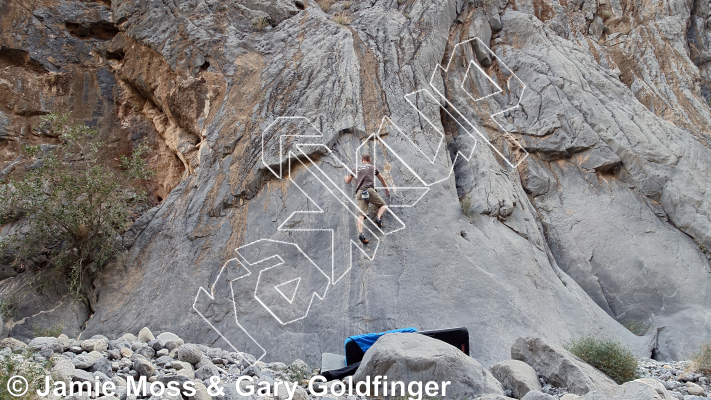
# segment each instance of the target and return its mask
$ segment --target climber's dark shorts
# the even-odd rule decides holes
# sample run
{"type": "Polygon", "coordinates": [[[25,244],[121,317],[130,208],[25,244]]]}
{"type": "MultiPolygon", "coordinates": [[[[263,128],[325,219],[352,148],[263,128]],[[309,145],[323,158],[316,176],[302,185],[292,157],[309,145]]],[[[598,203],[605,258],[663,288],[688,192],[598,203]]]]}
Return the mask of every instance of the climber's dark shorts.
{"type": "Polygon", "coordinates": [[[368,215],[369,204],[373,204],[377,208],[379,208],[386,205],[385,201],[382,199],[374,188],[370,188],[366,190],[368,190],[369,196],[369,200],[363,200],[361,194],[362,190],[359,190],[355,197],[357,205],[359,209],[363,214],[368,215]]]}

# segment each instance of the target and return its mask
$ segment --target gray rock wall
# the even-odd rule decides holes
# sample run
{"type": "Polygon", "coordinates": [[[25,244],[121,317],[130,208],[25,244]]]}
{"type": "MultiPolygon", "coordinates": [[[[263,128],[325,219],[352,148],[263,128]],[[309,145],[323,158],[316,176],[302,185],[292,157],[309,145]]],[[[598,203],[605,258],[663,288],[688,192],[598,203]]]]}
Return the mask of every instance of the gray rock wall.
{"type": "Polygon", "coordinates": [[[246,351],[268,360],[317,359],[321,351],[341,352],[345,336],[407,326],[428,329],[462,326],[470,328],[472,355],[486,366],[506,358],[510,346],[518,336],[539,336],[557,342],[588,334],[620,340],[640,354],[674,359],[694,350],[711,330],[708,250],[711,246],[709,187],[710,151],[706,126],[711,122],[704,73],[682,33],[696,8],[689,2],[665,2],[644,8],[617,2],[555,2],[369,1],[320,7],[316,2],[168,2],[113,0],[110,21],[119,32],[111,41],[93,48],[118,81],[117,119],[126,126],[148,126],[176,159],[160,168],[165,197],[124,236],[128,256],[109,265],[97,281],[85,334],[117,334],[142,328],[175,332],[187,340],[246,351]],[[354,166],[363,143],[394,190],[391,204],[412,206],[394,208],[386,215],[383,233],[367,224],[373,243],[362,253],[356,239],[355,218],[343,176],[354,166]],[[461,84],[471,60],[486,71],[490,80],[474,72],[461,84]],[[647,337],[634,336],[621,323],[646,327],[647,337]],[[454,45],[475,36],[486,46],[454,45]],[[304,116],[312,125],[300,120],[274,122],[282,116],[304,116]],[[282,134],[318,135],[279,141],[282,134]],[[287,262],[278,266],[266,257],[277,255],[287,262]],[[293,301],[273,288],[293,290],[293,301]],[[486,98],[474,103],[471,94],[486,98]]]}

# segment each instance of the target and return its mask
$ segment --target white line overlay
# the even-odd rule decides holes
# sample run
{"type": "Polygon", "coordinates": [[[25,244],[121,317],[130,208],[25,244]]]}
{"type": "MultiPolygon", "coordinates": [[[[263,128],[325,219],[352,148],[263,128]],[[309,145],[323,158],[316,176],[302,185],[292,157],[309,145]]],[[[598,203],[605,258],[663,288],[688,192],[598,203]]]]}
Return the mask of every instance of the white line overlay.
{"type": "Polygon", "coordinates": [[[277,232],[307,232],[327,234],[330,238],[329,250],[331,263],[328,269],[318,265],[297,244],[270,239],[260,239],[237,248],[237,257],[229,260],[222,266],[209,290],[201,286],[192,307],[233,350],[242,355],[239,347],[248,346],[256,360],[242,356],[249,363],[262,359],[267,352],[239,322],[234,284],[258,272],[253,297],[280,325],[287,325],[306,318],[315,298],[323,301],[328,289],[344,278],[352,268],[354,248],[368,260],[374,259],[384,237],[406,229],[406,224],[392,209],[413,207],[437,184],[450,178],[457,162],[470,161],[479,140],[483,141],[512,168],[516,168],[528,155],[525,149],[496,119],[519,107],[526,85],[478,38],[472,38],[455,45],[446,66],[436,65],[430,78],[428,88],[419,89],[405,95],[404,99],[433,130],[435,135],[424,139],[431,148],[426,148],[387,117],[383,117],[378,132],[368,136],[356,150],[356,160],[370,145],[378,146],[411,177],[411,185],[390,187],[394,192],[415,193],[413,200],[388,205],[388,228],[379,228],[358,207],[355,199],[332,174],[322,168],[322,160],[327,159],[330,165],[356,175],[323,141],[324,135],[308,118],[299,116],[282,116],[270,123],[261,135],[261,163],[278,179],[287,179],[308,201],[309,209],[293,211],[277,228],[277,232]],[[348,258],[347,266],[336,264],[336,228],[297,228],[302,217],[323,215],[325,211],[291,174],[307,175],[309,184],[317,184],[323,194],[332,196],[340,211],[354,220],[365,215],[365,232],[372,241],[368,246],[363,246],[354,238],[347,238],[347,253],[340,256],[348,258]],[[492,103],[514,104],[487,114],[519,155],[513,162],[492,143],[477,121],[467,117],[462,109],[443,94],[442,79],[456,82],[450,87],[461,100],[467,97],[475,104],[498,95],[502,100],[489,102],[487,107],[477,107],[490,109],[492,103]],[[209,306],[222,300],[216,296],[218,282],[229,282],[235,328],[241,331],[240,344],[234,343],[212,322],[216,319],[209,306]],[[449,152],[442,150],[446,135],[440,122],[442,112],[454,122],[470,144],[460,148],[451,161],[449,152]],[[507,76],[504,87],[499,86],[479,62],[483,58],[497,62],[499,75],[507,76]],[[473,96],[466,86],[478,83],[489,86],[491,93],[473,96]],[[455,76],[455,59],[469,58],[464,76],[455,76]],[[422,174],[447,165],[446,174],[422,174]],[[407,159],[399,154],[404,148],[411,156],[407,159]],[[289,131],[280,131],[286,127],[297,127],[289,131]],[[468,58],[467,51],[476,53],[468,58]],[[473,74],[485,77],[477,80],[473,74]]]}

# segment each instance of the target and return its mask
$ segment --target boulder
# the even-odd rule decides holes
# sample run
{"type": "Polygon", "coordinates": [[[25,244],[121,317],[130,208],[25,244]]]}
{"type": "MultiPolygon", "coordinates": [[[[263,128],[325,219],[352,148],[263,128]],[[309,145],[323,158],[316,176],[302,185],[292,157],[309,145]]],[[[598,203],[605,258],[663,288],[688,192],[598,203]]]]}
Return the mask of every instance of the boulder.
{"type": "Polygon", "coordinates": [[[195,387],[195,395],[190,398],[190,400],[211,400],[214,398],[208,394],[208,392],[207,388],[202,382],[198,381],[194,381],[195,387]]]}
{"type": "Polygon", "coordinates": [[[147,343],[155,339],[155,338],[152,333],[148,327],[145,327],[140,330],[138,335],[137,340],[141,342],[147,343]]]}
{"type": "Polygon", "coordinates": [[[108,359],[104,357],[99,357],[101,358],[96,359],[92,366],[88,369],[90,373],[91,372],[101,372],[109,376],[112,372],[112,367],[111,363],[108,359]]]}
{"type": "Polygon", "coordinates": [[[65,358],[58,358],[51,370],[52,379],[55,381],[62,381],[68,384],[71,383],[73,377],[76,369],[75,365],[69,360],[65,358]]]}
{"type": "Polygon", "coordinates": [[[155,339],[154,339],[148,342],[148,346],[152,348],[153,350],[158,351],[164,348],[163,347],[162,343],[159,340],[155,339]]]}
{"type": "Polygon", "coordinates": [[[78,341],[74,340],[76,339],[70,339],[66,334],[62,333],[57,338],[57,342],[61,344],[65,349],[68,348],[78,341]]]}
{"type": "Polygon", "coordinates": [[[178,359],[181,361],[187,362],[193,365],[197,363],[202,359],[203,353],[196,345],[192,344],[184,344],[178,348],[178,359]]]}
{"type": "Polygon", "coordinates": [[[148,359],[150,359],[154,357],[156,352],[152,347],[147,346],[143,346],[134,351],[134,354],[140,354],[147,358],[148,359]]]}
{"type": "Polygon", "coordinates": [[[76,382],[89,382],[93,383],[95,379],[93,374],[86,371],[80,369],[76,369],[73,376],[72,380],[76,382]]]}
{"type": "Polygon", "coordinates": [[[150,377],[155,371],[155,367],[148,361],[140,357],[136,357],[134,361],[133,366],[134,370],[138,372],[142,376],[150,377]]]}
{"type": "Polygon", "coordinates": [[[206,364],[198,368],[195,372],[195,376],[197,379],[204,380],[208,379],[213,376],[220,376],[220,372],[218,368],[214,364],[210,363],[206,363],[206,364]]]}
{"type": "Polygon", "coordinates": [[[532,390],[534,391],[530,391],[520,400],[559,400],[555,396],[536,390],[532,390]]]}
{"type": "Polygon", "coordinates": [[[513,398],[502,395],[494,394],[490,394],[482,396],[476,398],[475,400],[513,400],[513,398]]]}
{"type": "Polygon", "coordinates": [[[537,374],[546,378],[555,387],[566,387],[570,393],[582,395],[599,388],[614,387],[618,385],[604,374],[561,347],[550,343],[541,338],[523,337],[516,340],[511,349],[511,358],[522,361],[533,367],[537,374]]]}
{"type": "Polygon", "coordinates": [[[168,351],[172,351],[176,349],[180,346],[177,341],[172,340],[168,340],[168,341],[164,343],[164,348],[168,350],[168,351]]]}
{"type": "Polygon", "coordinates": [[[156,339],[160,341],[161,345],[165,347],[165,346],[168,341],[172,341],[176,342],[179,340],[181,340],[179,336],[170,332],[163,332],[156,337],[156,339]]]}
{"type": "Polygon", "coordinates": [[[691,382],[687,382],[686,385],[688,393],[693,396],[704,396],[705,394],[705,390],[699,385],[691,382]]]}
{"type": "Polygon", "coordinates": [[[282,371],[287,369],[288,368],[285,363],[279,362],[275,362],[268,364],[268,366],[271,370],[278,371],[282,371]]]}
{"type": "Polygon", "coordinates": [[[31,340],[28,346],[32,349],[36,351],[40,351],[44,349],[52,349],[53,352],[62,353],[63,349],[62,345],[57,341],[57,338],[51,337],[38,337],[31,340]]]}
{"type": "Polygon", "coordinates": [[[170,357],[166,356],[161,356],[155,360],[156,365],[160,366],[162,367],[167,365],[168,364],[172,364],[175,360],[170,357]]]}
{"type": "Polygon", "coordinates": [[[300,386],[296,386],[295,388],[295,392],[292,400],[309,400],[309,396],[305,389],[300,386]]]}
{"type": "Polygon", "coordinates": [[[112,378],[112,382],[118,387],[126,387],[127,385],[127,380],[123,377],[119,376],[115,376],[112,378]]]}
{"type": "Polygon", "coordinates": [[[513,397],[520,399],[530,391],[536,390],[541,391],[542,389],[536,371],[529,365],[524,362],[517,360],[506,360],[493,365],[489,369],[492,374],[502,385],[505,390],[510,390],[513,397]]]}
{"type": "Polygon", "coordinates": [[[389,382],[398,381],[405,382],[406,386],[409,382],[446,381],[451,381],[444,394],[440,391],[439,396],[450,398],[475,398],[484,394],[504,394],[501,384],[484,368],[474,359],[468,356],[455,347],[441,341],[422,335],[410,333],[392,333],[381,336],[366,353],[354,376],[354,382],[365,381],[366,377],[387,376],[389,382]]]}
{"type": "Polygon", "coordinates": [[[130,333],[126,333],[119,338],[119,340],[122,340],[130,344],[138,340],[136,336],[130,333]]]}
{"type": "Polygon", "coordinates": [[[201,360],[197,363],[194,364],[194,369],[196,369],[196,370],[204,366],[209,365],[215,366],[211,360],[208,356],[203,355],[201,358],[201,360]]]}
{"type": "Polygon", "coordinates": [[[195,379],[195,373],[193,369],[191,368],[184,368],[177,371],[177,375],[180,376],[190,379],[190,380],[195,379]]]}
{"type": "Polygon", "coordinates": [[[641,378],[643,379],[638,379],[634,382],[642,383],[646,384],[654,388],[658,395],[660,395],[663,399],[668,400],[673,400],[673,396],[671,396],[663,383],[656,379],[650,378],[641,378]]]}
{"type": "Polygon", "coordinates": [[[97,359],[87,354],[81,354],[72,359],[72,362],[76,368],[84,370],[88,369],[92,367],[97,359]]]}
{"type": "Polygon", "coordinates": [[[560,399],[561,400],[576,400],[581,398],[580,396],[573,394],[568,393],[568,394],[563,395],[560,399]]]}
{"type": "Polygon", "coordinates": [[[119,351],[122,357],[130,357],[133,355],[133,351],[129,348],[121,348],[119,351]]]}
{"type": "Polygon", "coordinates": [[[186,362],[180,361],[173,361],[171,364],[172,368],[176,370],[180,370],[185,369],[193,370],[192,364],[186,362]]]}
{"type": "Polygon", "coordinates": [[[95,351],[101,352],[108,350],[108,340],[102,338],[98,339],[93,339],[88,339],[81,342],[81,348],[88,352],[95,351]]]}
{"type": "Polygon", "coordinates": [[[19,340],[12,338],[8,337],[10,338],[5,338],[1,340],[0,341],[0,349],[6,348],[7,347],[14,351],[14,350],[18,349],[22,349],[26,347],[27,347],[27,345],[19,340]]]}
{"type": "Polygon", "coordinates": [[[652,379],[641,379],[632,381],[614,387],[610,386],[603,387],[590,392],[581,398],[585,400],[672,400],[672,398],[662,384],[652,379]]]}

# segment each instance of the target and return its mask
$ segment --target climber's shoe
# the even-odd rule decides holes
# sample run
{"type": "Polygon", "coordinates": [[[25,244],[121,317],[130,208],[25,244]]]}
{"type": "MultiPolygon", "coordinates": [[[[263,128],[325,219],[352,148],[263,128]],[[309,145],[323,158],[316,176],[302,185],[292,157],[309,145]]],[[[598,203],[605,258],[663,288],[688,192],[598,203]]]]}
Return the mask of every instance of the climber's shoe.
{"type": "Polygon", "coordinates": [[[359,236],[359,240],[365,245],[367,245],[369,242],[363,234],[361,233],[359,236]]]}

